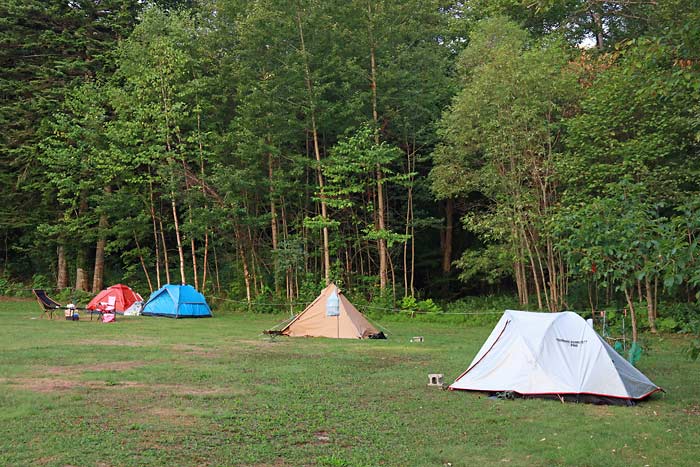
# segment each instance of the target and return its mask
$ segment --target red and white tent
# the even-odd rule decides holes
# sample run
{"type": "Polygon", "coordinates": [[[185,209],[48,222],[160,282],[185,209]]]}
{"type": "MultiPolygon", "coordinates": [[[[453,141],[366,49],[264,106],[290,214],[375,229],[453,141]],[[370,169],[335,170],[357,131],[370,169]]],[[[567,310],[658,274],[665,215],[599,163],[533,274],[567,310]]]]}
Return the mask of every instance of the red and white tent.
{"type": "Polygon", "coordinates": [[[98,293],[88,304],[86,308],[89,310],[95,310],[102,304],[109,304],[114,306],[114,310],[118,313],[124,313],[135,301],[143,301],[143,298],[137,293],[127,286],[122,284],[116,284],[98,293]]]}
{"type": "Polygon", "coordinates": [[[510,392],[525,396],[551,396],[586,401],[627,402],[642,399],[661,389],[622,357],[582,318],[574,312],[544,313],[506,310],[504,314],[466,371],[459,376],[449,388],[453,390],[466,390],[490,392],[510,392]]]}

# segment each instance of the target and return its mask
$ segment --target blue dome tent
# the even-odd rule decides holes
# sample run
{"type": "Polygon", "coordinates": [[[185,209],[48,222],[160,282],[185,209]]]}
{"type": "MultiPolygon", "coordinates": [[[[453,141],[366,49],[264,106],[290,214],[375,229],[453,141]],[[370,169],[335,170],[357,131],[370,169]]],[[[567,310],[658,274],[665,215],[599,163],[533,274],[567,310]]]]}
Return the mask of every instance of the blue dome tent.
{"type": "Polygon", "coordinates": [[[143,307],[142,315],[149,316],[160,316],[176,318],[188,318],[211,317],[212,313],[206,301],[205,297],[190,285],[177,285],[167,284],[152,293],[149,299],[143,307]]]}

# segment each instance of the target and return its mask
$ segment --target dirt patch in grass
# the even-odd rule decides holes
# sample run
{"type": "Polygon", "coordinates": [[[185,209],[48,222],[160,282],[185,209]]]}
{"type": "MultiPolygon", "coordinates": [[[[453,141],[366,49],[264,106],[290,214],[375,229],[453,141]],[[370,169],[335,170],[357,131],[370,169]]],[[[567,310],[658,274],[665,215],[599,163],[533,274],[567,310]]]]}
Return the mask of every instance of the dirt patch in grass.
{"type": "Polygon", "coordinates": [[[689,415],[698,416],[700,416],[700,405],[693,405],[685,409],[683,409],[683,412],[689,415]]]}
{"type": "Polygon", "coordinates": [[[118,361],[116,362],[104,362],[92,364],[82,365],[54,366],[41,371],[43,373],[53,375],[78,375],[90,371],[122,371],[134,368],[145,366],[147,363],[136,361],[118,361]]]}
{"type": "Polygon", "coordinates": [[[274,461],[274,463],[254,464],[244,464],[243,467],[288,467],[294,465],[300,465],[296,463],[294,464],[289,464],[283,459],[279,458],[274,461]]]}
{"type": "Polygon", "coordinates": [[[591,407],[591,411],[596,415],[600,417],[608,417],[613,415],[613,412],[611,411],[610,406],[604,405],[592,405],[591,407]]]}
{"type": "Polygon", "coordinates": [[[183,426],[191,426],[196,425],[197,417],[183,413],[179,409],[168,407],[155,407],[147,410],[147,414],[157,418],[160,422],[164,422],[172,425],[183,426]]]}
{"type": "Polygon", "coordinates": [[[70,391],[78,389],[102,389],[132,387],[145,387],[146,385],[140,383],[124,381],[126,382],[113,383],[102,381],[81,381],[68,379],[52,378],[20,378],[6,379],[0,379],[0,383],[6,383],[19,386],[23,389],[40,393],[49,393],[65,391],[70,391]]]}
{"type": "Polygon", "coordinates": [[[176,344],[171,346],[171,348],[179,353],[196,356],[208,358],[214,358],[220,356],[221,352],[216,349],[208,348],[190,344],[176,344]]]}
{"type": "Polygon", "coordinates": [[[143,389],[168,394],[196,396],[231,395],[240,395],[245,394],[246,390],[234,389],[227,387],[206,387],[186,385],[174,385],[154,384],[132,381],[89,381],[66,378],[67,374],[62,374],[57,378],[0,378],[0,384],[10,384],[29,391],[41,393],[72,391],[81,389],[96,390],[120,390],[125,388],[134,389],[143,389]]]}
{"type": "Polygon", "coordinates": [[[117,339],[109,340],[91,339],[87,339],[76,342],[78,345],[91,346],[98,348],[105,346],[128,347],[141,347],[153,345],[158,345],[159,341],[155,339],[127,340],[117,339]]]}
{"type": "Polygon", "coordinates": [[[314,444],[321,445],[330,443],[330,436],[328,432],[326,431],[318,431],[314,433],[314,444]]]}
{"type": "Polygon", "coordinates": [[[55,456],[49,456],[40,458],[33,461],[36,465],[46,465],[54,463],[58,457],[59,456],[53,455],[55,456]]]}
{"type": "Polygon", "coordinates": [[[230,388],[218,387],[202,387],[186,385],[156,385],[150,387],[156,387],[160,391],[172,394],[185,395],[204,396],[228,394],[242,394],[246,391],[235,391],[230,388]]]}
{"type": "Polygon", "coordinates": [[[280,344],[289,344],[289,337],[284,336],[280,336],[273,339],[267,337],[261,338],[257,340],[246,339],[236,340],[236,343],[244,347],[260,347],[267,348],[272,346],[276,346],[280,344]]]}

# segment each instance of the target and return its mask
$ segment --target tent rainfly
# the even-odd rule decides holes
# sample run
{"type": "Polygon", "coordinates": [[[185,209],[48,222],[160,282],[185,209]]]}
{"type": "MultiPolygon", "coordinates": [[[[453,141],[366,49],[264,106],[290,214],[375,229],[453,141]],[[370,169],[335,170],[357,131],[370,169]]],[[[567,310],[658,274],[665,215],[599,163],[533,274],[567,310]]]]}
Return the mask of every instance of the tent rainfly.
{"type": "Polygon", "coordinates": [[[384,334],[375,328],[349,301],[342,293],[335,284],[329,284],[320,294],[317,298],[300,313],[280,329],[265,331],[270,334],[279,334],[297,337],[321,337],[354,339],[371,338],[385,338],[384,334]]]}
{"type": "Polygon", "coordinates": [[[205,297],[190,285],[177,285],[167,284],[152,293],[149,299],[144,306],[141,314],[145,316],[160,316],[176,318],[188,318],[211,317],[212,313],[206,301],[205,297]]]}
{"type": "Polygon", "coordinates": [[[662,390],[622,357],[582,318],[574,312],[544,313],[506,310],[466,371],[458,377],[448,389],[479,391],[494,393],[509,392],[524,396],[550,397],[583,402],[621,404],[631,405],[634,401],[643,399],[655,392],[662,390]]]}
{"type": "Polygon", "coordinates": [[[116,284],[100,292],[90,301],[86,307],[89,310],[96,310],[100,303],[105,303],[110,302],[110,297],[114,297],[113,303],[116,312],[122,314],[137,301],[143,301],[143,298],[126,285],[116,284]]]}

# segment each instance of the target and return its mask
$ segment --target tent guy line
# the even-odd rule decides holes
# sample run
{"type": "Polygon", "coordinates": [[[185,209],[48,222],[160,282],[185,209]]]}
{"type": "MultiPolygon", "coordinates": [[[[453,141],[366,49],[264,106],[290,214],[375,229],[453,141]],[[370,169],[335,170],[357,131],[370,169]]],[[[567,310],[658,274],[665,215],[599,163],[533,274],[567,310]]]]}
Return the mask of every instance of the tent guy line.
{"type": "MultiPolygon", "coordinates": [[[[209,295],[210,298],[222,301],[247,305],[252,307],[261,306],[305,306],[306,302],[271,303],[267,302],[262,303],[258,302],[248,302],[245,300],[236,300],[213,295],[209,295]]],[[[502,311],[486,311],[482,312],[435,312],[432,314],[441,315],[501,315],[502,311]]],[[[426,313],[419,310],[410,310],[367,305],[362,307],[366,309],[390,311],[398,313],[426,313]]],[[[616,309],[594,310],[598,312],[604,311],[608,313],[617,312],[626,312],[626,308],[616,309]]],[[[589,315],[592,311],[582,311],[568,310],[580,315],[589,315]]],[[[50,288],[44,290],[75,290],[67,286],[66,288],[50,288]]],[[[12,289],[18,291],[31,291],[34,289],[12,289]]]]}

